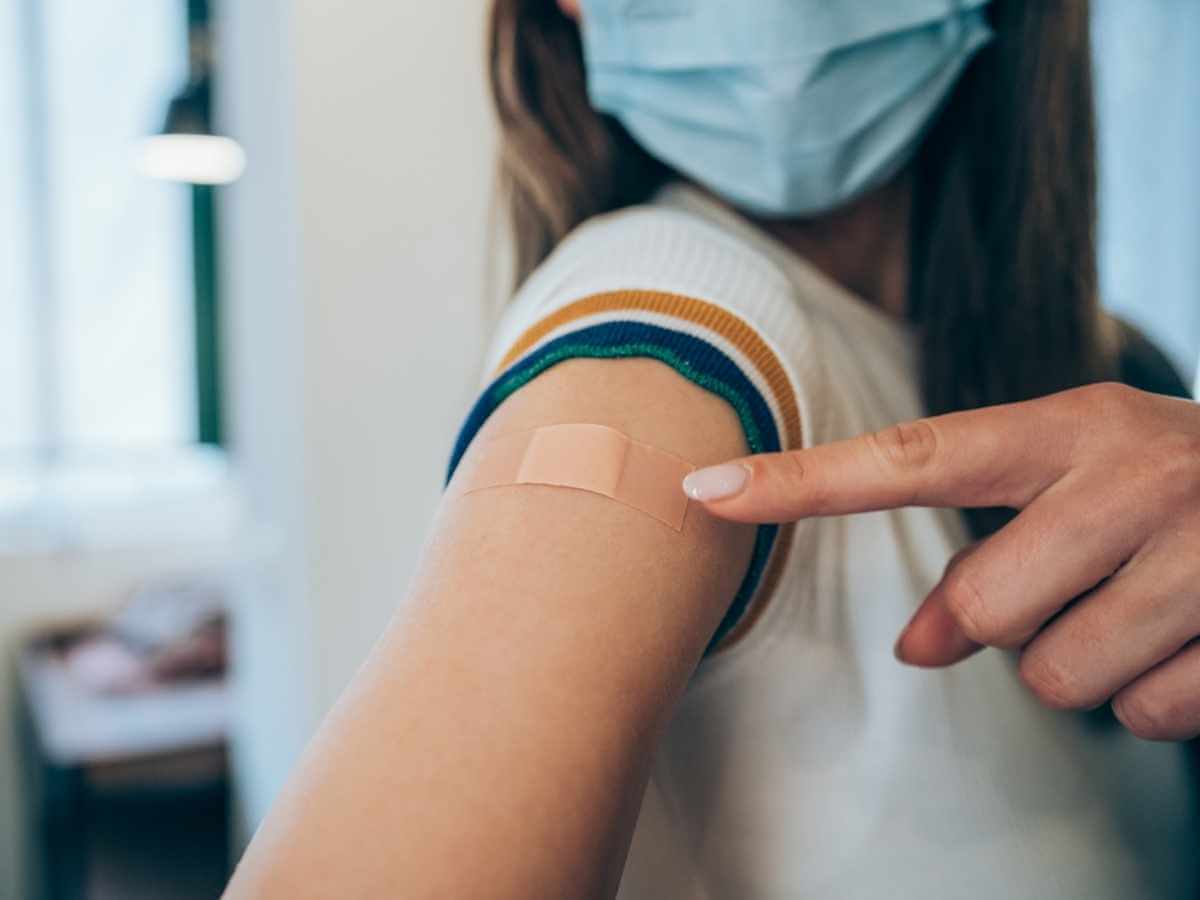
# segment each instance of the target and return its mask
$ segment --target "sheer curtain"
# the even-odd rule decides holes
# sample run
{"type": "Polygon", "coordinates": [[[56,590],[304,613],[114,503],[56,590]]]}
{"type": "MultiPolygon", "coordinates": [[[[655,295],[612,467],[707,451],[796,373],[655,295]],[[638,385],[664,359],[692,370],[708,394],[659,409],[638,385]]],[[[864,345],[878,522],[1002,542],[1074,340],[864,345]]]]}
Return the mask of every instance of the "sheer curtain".
{"type": "Polygon", "coordinates": [[[1099,119],[1101,179],[1100,265],[1103,296],[1108,307],[1141,327],[1168,354],[1188,379],[1197,379],[1200,356],[1200,1],[1186,0],[1093,0],[1093,33],[1099,119]]]}
{"type": "Polygon", "coordinates": [[[160,128],[169,99],[184,81],[187,69],[186,6],[181,0],[108,0],[100,4],[69,0],[14,0],[0,5],[0,546],[5,545],[4,524],[61,494],[78,495],[146,481],[152,465],[171,477],[186,464],[196,438],[190,195],[187,187],[146,179],[135,170],[138,140],[160,128]]]}
{"type": "MultiPolygon", "coordinates": [[[[198,445],[190,187],[145,178],[137,172],[139,141],[161,127],[168,101],[183,83],[187,70],[187,5],[181,0],[0,0],[0,563],[45,558],[45,554],[100,553],[107,548],[178,547],[224,540],[239,514],[223,452],[198,445]]],[[[0,578],[0,630],[8,595],[0,578]]],[[[0,895],[4,895],[3,858],[0,852],[0,895]]]]}
{"type": "Polygon", "coordinates": [[[113,0],[97,4],[58,0],[22,0],[0,4],[0,277],[0,462],[7,470],[36,456],[65,462],[75,456],[177,448],[195,440],[190,209],[187,188],[141,177],[134,166],[138,139],[160,128],[168,100],[184,81],[187,66],[185,7],[179,0],[113,0]]]}

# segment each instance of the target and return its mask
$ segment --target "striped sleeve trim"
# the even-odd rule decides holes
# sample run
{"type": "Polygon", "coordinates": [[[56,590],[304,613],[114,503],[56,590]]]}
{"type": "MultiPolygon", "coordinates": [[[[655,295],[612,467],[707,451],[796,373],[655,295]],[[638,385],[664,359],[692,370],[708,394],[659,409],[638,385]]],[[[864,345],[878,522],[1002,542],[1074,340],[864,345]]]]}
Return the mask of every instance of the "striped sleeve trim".
{"type": "MultiPolygon", "coordinates": [[[[801,446],[800,412],[789,377],[773,350],[748,324],[722,307],[694,298],[651,291],[618,291],[586,297],[549,314],[520,335],[504,355],[490,383],[468,415],[454,447],[447,478],[451,477],[477,432],[501,403],[546,370],[563,361],[578,358],[654,358],[670,366],[685,378],[728,401],[737,414],[752,453],[773,452],[801,446]]],[[[794,526],[760,525],[748,570],[708,649],[709,654],[730,648],[746,634],[765,608],[784,566],[794,526]]]]}

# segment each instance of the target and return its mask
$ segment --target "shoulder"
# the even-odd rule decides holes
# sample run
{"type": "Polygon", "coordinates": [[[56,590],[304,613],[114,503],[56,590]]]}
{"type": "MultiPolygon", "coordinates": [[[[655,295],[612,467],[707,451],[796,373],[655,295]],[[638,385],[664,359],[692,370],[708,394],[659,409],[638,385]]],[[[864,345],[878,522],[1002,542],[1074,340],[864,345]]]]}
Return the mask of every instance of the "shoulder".
{"type": "Polygon", "coordinates": [[[496,329],[486,360],[488,377],[516,388],[562,359],[648,357],[664,362],[691,381],[726,400],[737,410],[752,450],[765,452],[801,446],[800,417],[792,350],[808,332],[804,310],[786,273],[772,260],[732,230],[691,212],[660,205],[645,205],[597,217],[579,226],[521,288],[496,329]]]}
{"type": "Polygon", "coordinates": [[[782,268],[737,232],[686,210],[658,204],[628,208],[591,219],[576,228],[525,283],[502,318],[488,364],[500,365],[503,354],[533,322],[549,320],[556,324],[596,315],[665,316],[675,325],[702,321],[721,333],[755,332],[765,340],[802,325],[803,313],[790,280],[782,268]]]}

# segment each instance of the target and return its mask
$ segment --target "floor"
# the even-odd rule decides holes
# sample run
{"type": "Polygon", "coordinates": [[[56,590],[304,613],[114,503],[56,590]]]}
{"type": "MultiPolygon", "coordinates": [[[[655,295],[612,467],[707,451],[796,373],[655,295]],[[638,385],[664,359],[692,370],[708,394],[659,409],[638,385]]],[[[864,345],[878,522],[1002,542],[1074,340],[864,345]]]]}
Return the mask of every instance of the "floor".
{"type": "Polygon", "coordinates": [[[229,873],[229,809],[224,790],[208,789],[195,792],[91,797],[91,809],[87,857],[87,888],[83,900],[164,900],[213,900],[219,896],[229,873]]]}

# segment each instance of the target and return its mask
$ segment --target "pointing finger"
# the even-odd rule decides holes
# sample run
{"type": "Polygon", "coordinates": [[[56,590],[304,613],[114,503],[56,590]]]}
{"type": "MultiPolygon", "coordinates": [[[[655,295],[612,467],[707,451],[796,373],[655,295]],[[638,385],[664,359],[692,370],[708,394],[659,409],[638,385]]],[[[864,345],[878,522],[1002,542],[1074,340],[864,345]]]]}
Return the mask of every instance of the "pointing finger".
{"type": "Polygon", "coordinates": [[[1078,434],[1062,424],[1075,420],[1056,404],[1064,402],[1060,397],[949,414],[895,425],[881,431],[804,450],[754,456],[692,473],[684,482],[684,491],[718,517],[747,522],[783,522],[812,516],[839,515],[909,506],[979,507],[1002,506],[1021,508],[1067,471],[1078,434]]]}

